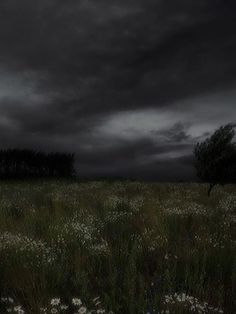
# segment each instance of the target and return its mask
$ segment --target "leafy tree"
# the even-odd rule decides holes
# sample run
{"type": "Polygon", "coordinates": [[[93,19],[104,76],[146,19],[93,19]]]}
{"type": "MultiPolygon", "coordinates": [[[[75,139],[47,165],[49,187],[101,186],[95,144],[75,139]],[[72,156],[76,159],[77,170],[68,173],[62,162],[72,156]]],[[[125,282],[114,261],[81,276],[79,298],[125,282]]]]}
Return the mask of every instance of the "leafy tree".
{"type": "Polygon", "coordinates": [[[195,165],[197,172],[198,177],[204,182],[208,182],[209,184],[208,196],[209,196],[214,186],[218,184],[223,185],[229,183],[236,183],[236,146],[233,141],[235,134],[234,127],[231,123],[224,126],[222,126],[217,130],[216,130],[214,134],[201,143],[197,143],[194,150],[195,158],[195,165]]]}

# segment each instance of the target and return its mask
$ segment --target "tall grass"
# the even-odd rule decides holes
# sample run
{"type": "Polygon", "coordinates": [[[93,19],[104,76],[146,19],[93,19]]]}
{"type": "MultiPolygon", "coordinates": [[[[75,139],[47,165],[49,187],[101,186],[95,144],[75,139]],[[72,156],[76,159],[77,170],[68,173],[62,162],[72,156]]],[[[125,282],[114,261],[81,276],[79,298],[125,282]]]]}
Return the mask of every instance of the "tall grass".
{"type": "Polygon", "coordinates": [[[25,313],[73,313],[92,309],[97,313],[107,312],[124,313],[236,313],[236,186],[216,188],[209,199],[206,194],[207,186],[197,184],[149,184],[134,182],[114,182],[71,183],[64,181],[51,181],[53,182],[0,183],[0,290],[2,298],[0,304],[0,314],[9,311],[19,304],[25,313]],[[72,297],[80,297],[85,308],[73,306],[72,297]],[[60,298],[60,302],[53,303],[52,298],[60,298]],[[92,300],[99,296],[101,303],[92,300]]]}

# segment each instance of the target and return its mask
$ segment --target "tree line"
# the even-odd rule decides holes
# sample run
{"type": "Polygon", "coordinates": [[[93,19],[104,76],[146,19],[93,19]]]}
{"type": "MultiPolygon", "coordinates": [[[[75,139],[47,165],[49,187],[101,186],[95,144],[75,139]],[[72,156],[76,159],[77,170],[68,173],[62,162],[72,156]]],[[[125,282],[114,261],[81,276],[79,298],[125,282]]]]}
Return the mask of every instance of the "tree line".
{"type": "Polygon", "coordinates": [[[71,177],[75,174],[74,163],[74,154],[57,152],[51,153],[47,153],[36,151],[30,150],[10,149],[5,150],[0,150],[0,178],[7,179],[37,178],[38,177],[71,177]]]}

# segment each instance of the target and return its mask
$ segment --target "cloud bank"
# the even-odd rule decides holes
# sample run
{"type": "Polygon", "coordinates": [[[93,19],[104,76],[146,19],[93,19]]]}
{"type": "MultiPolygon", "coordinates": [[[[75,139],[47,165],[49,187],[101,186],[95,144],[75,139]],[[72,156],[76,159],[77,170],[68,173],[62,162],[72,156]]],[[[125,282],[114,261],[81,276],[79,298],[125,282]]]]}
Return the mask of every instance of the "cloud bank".
{"type": "Polygon", "coordinates": [[[74,151],[77,156],[78,172],[84,176],[126,176],[158,180],[193,180],[195,175],[192,165],[192,152],[194,144],[222,124],[235,121],[236,115],[235,103],[236,97],[236,38],[235,1],[211,0],[197,1],[181,0],[177,2],[173,0],[112,0],[108,1],[82,0],[77,1],[45,0],[3,0],[0,6],[0,136],[2,148],[11,147],[23,147],[46,150],[59,150],[74,151]]]}

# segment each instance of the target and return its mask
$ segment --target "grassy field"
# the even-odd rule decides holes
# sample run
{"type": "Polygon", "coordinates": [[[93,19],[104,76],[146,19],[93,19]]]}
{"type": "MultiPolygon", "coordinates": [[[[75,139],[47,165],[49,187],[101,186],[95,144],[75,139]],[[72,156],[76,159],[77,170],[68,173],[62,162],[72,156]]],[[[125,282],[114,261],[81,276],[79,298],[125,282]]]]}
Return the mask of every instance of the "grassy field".
{"type": "Polygon", "coordinates": [[[211,197],[207,198],[207,186],[195,184],[148,184],[132,182],[102,182],[80,183],[54,181],[50,182],[13,183],[0,183],[0,288],[1,298],[0,313],[27,313],[31,314],[44,313],[182,313],[236,313],[236,186],[218,187],[214,190],[211,197]]]}

